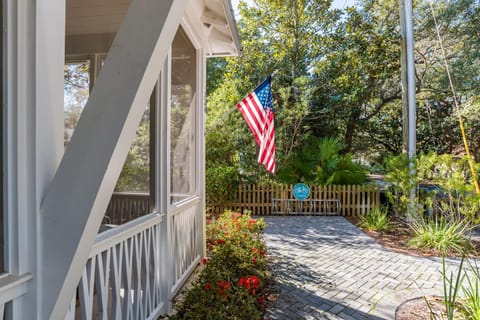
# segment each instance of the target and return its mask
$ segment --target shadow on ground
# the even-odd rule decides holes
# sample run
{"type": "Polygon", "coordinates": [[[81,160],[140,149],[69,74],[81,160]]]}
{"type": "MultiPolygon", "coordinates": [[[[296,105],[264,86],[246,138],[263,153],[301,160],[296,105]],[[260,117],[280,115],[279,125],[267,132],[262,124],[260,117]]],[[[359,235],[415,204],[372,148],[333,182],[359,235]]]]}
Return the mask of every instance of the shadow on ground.
{"type": "Polygon", "coordinates": [[[267,299],[267,310],[265,319],[315,319],[378,320],[385,320],[385,319],[356,309],[342,301],[346,297],[352,298],[352,293],[338,290],[337,285],[326,275],[320,273],[286,255],[281,253],[273,247],[268,254],[271,260],[272,272],[275,280],[272,286],[272,293],[270,297],[275,299],[267,299]],[[330,299],[320,296],[320,292],[330,291],[338,293],[336,299],[330,299]]]}

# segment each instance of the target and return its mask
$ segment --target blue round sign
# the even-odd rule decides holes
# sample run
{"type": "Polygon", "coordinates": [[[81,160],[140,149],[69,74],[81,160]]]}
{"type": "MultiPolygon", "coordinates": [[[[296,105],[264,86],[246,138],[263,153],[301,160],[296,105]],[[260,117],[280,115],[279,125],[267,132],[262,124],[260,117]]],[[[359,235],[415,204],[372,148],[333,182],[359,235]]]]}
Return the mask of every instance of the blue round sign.
{"type": "Polygon", "coordinates": [[[309,186],[303,183],[297,183],[293,188],[293,194],[296,200],[303,200],[307,199],[310,195],[310,190],[309,186]]]}

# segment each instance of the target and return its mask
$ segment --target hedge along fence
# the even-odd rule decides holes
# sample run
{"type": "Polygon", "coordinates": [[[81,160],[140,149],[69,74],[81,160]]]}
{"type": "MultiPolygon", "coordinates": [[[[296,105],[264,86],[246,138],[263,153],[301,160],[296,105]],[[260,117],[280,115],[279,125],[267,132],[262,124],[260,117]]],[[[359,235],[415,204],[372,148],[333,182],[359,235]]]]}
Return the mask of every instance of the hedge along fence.
{"type": "MultiPolygon", "coordinates": [[[[380,205],[380,191],[377,187],[370,185],[332,185],[328,186],[310,186],[311,192],[309,199],[318,200],[340,200],[340,210],[339,214],[343,216],[354,216],[367,213],[374,207],[380,205]]],[[[247,185],[239,185],[236,196],[234,201],[225,204],[221,206],[214,206],[209,208],[209,212],[218,213],[222,212],[226,209],[242,211],[249,210],[255,215],[270,215],[275,214],[272,209],[272,203],[273,199],[294,199],[293,194],[293,185],[260,185],[251,184],[247,185]]],[[[305,205],[300,208],[299,213],[306,214],[315,212],[309,210],[311,206],[305,205]]],[[[283,200],[279,211],[285,213],[285,202],[283,200]]],[[[299,208],[297,203],[292,207],[295,209],[299,208]]],[[[305,200],[306,205],[309,201],[305,200]]]]}

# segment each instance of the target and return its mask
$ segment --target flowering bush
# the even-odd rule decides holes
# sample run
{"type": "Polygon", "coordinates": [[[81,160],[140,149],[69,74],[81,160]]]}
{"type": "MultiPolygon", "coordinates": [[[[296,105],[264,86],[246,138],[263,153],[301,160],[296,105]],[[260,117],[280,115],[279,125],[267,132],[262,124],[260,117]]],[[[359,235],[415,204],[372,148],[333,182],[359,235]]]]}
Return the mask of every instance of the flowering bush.
{"type": "Polygon", "coordinates": [[[265,223],[261,220],[252,219],[248,214],[226,212],[214,221],[207,220],[207,243],[208,257],[203,258],[201,262],[204,266],[195,283],[186,294],[181,306],[177,306],[178,312],[171,318],[178,319],[260,319],[265,301],[264,294],[264,286],[267,279],[266,264],[266,248],[262,239],[265,223]]]}

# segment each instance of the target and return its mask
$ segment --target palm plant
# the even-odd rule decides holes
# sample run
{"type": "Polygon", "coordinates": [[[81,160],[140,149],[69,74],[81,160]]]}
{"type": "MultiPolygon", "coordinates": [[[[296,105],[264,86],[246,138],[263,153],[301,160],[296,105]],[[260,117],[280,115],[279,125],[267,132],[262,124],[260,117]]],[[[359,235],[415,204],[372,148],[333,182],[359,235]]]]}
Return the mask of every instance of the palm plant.
{"type": "Polygon", "coordinates": [[[348,184],[360,184],[366,181],[366,171],[363,166],[353,161],[352,155],[346,154],[341,154],[343,147],[341,140],[335,137],[320,138],[312,137],[310,140],[299,153],[291,157],[285,166],[278,173],[281,180],[287,183],[294,183],[300,181],[319,185],[348,184]]]}

